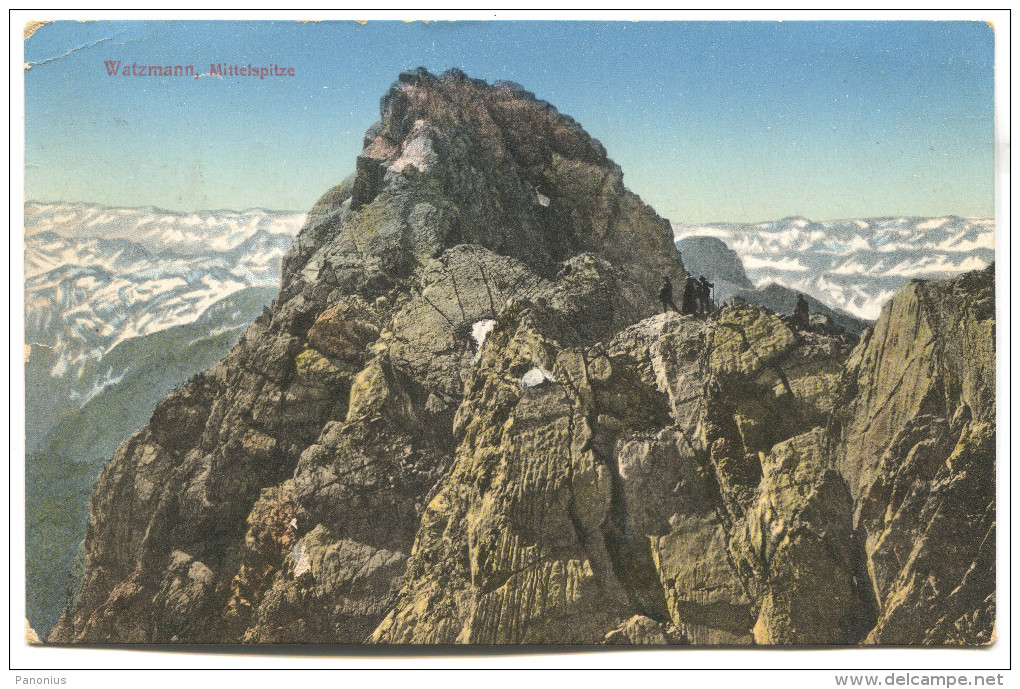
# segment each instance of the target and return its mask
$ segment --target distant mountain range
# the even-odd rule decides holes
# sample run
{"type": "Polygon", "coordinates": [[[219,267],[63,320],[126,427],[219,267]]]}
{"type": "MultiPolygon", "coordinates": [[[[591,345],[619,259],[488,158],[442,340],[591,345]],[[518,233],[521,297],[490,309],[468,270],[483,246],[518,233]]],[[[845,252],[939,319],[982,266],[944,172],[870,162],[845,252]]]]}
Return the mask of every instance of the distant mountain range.
{"type": "Polygon", "coordinates": [[[761,223],[674,224],[674,232],[678,242],[694,237],[715,237],[736,253],[750,282],[758,288],[774,283],[815,298],[823,303],[865,320],[876,320],[882,306],[894,292],[913,278],[942,279],[985,267],[994,261],[994,221],[989,219],[950,217],[934,218],[900,217],[818,222],[796,217],[761,223]]]}
{"type": "Polygon", "coordinates": [[[252,287],[278,287],[282,258],[303,222],[304,214],[252,210],[240,212],[224,211],[178,214],[152,209],[114,209],[76,204],[28,204],[25,208],[25,342],[29,347],[28,384],[28,451],[35,451],[50,433],[57,416],[66,405],[77,408],[117,381],[118,374],[102,364],[104,357],[122,342],[193,322],[214,305],[233,294],[252,287]]]}
{"type": "MultiPolygon", "coordinates": [[[[797,304],[799,292],[774,282],[767,282],[757,289],[751,282],[744,270],[740,257],[721,240],[712,236],[693,236],[674,242],[681,254],[686,270],[696,278],[704,276],[713,284],[713,298],[718,306],[735,297],[766,308],[778,314],[791,314],[797,304]]],[[[806,295],[810,313],[824,316],[833,324],[854,335],[859,335],[870,322],[836,308],[832,308],[815,298],[806,295]]]]}
{"type": "MultiPolygon", "coordinates": [[[[192,376],[217,362],[278,292],[282,258],[305,219],[305,214],[254,210],[179,214],[153,209],[115,209],[79,204],[25,204],[26,403],[29,620],[44,635],[66,605],[65,583],[83,535],[88,499],[99,472],[119,444],[147,422],[157,401],[192,376]]],[[[791,312],[798,291],[808,295],[812,313],[821,313],[851,332],[859,332],[892,292],[912,277],[943,277],[986,265],[995,258],[992,220],[900,218],[819,223],[792,217],[772,223],[674,226],[687,270],[714,280],[719,302],[736,295],[779,312],[791,312]]]]}
{"type": "Polygon", "coordinates": [[[26,204],[25,252],[27,465],[26,470],[28,616],[35,629],[44,633],[53,625],[66,603],[64,583],[83,534],[88,500],[99,471],[119,444],[147,422],[156,403],[167,393],[223,357],[241,333],[277,296],[282,257],[304,221],[304,215],[260,210],[179,214],[150,209],[111,209],[85,205],[26,204]]]}
{"type": "MultiPolygon", "coordinates": [[[[120,342],[99,361],[105,374],[92,397],[72,399],[55,394],[49,402],[58,409],[50,432],[28,459],[26,466],[26,498],[28,587],[34,593],[29,599],[29,616],[37,630],[49,630],[66,604],[64,582],[84,532],[87,502],[99,473],[119,444],[147,423],[158,401],[193,375],[212,366],[229,350],[245,326],[252,322],[277,295],[276,287],[250,287],[233,293],[214,304],[195,321],[120,342]]],[[[47,348],[34,347],[32,361],[35,381],[55,382],[46,376],[47,348]]]]}

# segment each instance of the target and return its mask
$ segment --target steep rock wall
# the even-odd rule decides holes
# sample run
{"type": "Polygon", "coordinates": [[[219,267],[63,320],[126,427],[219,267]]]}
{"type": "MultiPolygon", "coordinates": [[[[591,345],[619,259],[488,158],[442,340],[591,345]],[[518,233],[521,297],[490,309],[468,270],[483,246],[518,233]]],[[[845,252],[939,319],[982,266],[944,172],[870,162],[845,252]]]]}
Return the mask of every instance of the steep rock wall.
{"type": "Polygon", "coordinates": [[[974,644],[990,642],[994,637],[995,561],[995,365],[994,266],[944,282],[912,282],[884,307],[880,318],[848,361],[839,414],[834,418],[836,464],[851,483],[857,523],[865,534],[869,570],[879,611],[878,623],[868,636],[869,642],[896,644],[974,644]]]}
{"type": "Polygon", "coordinates": [[[577,123],[513,84],[486,84],[454,71],[437,77],[421,70],[403,75],[381,102],[381,120],[368,131],[354,177],[329,192],[317,203],[284,262],[281,296],[248,330],[225,359],[160,402],[148,426],[119,448],[97,484],[86,535],[87,566],[79,594],[50,637],[58,641],[237,642],[360,642],[377,626],[396,595],[422,510],[453,459],[453,422],[477,349],[475,329],[521,301],[590,316],[578,336],[592,341],[655,312],[658,280],[665,274],[681,285],[685,274],[672,242],[670,225],[623,187],[620,169],[577,123]]]}
{"type": "Polygon", "coordinates": [[[681,285],[685,275],[667,223],[623,187],[621,171],[577,124],[518,87],[420,71],[403,75],[381,102],[381,121],[367,132],[355,174],[318,201],[285,261],[281,293],[223,360],[161,401],[148,424],[118,449],[96,486],[86,536],[86,569],[77,597],[47,640],[63,642],[391,643],[982,644],[994,637],[994,293],[992,269],[942,283],[914,283],[897,295],[859,343],[836,328],[802,327],[739,300],[707,318],[655,313],[662,275],[681,285]]]}

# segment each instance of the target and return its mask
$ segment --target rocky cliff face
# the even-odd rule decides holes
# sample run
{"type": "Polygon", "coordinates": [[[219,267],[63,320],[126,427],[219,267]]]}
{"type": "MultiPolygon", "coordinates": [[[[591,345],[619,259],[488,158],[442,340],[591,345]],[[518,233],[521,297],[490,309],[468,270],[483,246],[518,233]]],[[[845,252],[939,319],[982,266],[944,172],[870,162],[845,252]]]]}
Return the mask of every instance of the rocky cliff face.
{"type": "Polygon", "coordinates": [[[840,411],[833,420],[835,466],[847,477],[879,612],[877,623],[867,637],[868,642],[895,644],[987,643],[994,637],[995,563],[995,372],[994,267],[945,282],[913,282],[884,307],[880,318],[849,359],[840,394],[840,411]]]}
{"type": "Polygon", "coordinates": [[[743,290],[753,290],[754,286],[746,274],[740,257],[721,240],[715,237],[705,236],[694,236],[677,240],[675,244],[680,252],[686,269],[695,277],[704,276],[714,284],[714,297],[718,303],[722,303],[743,290]]]}
{"type": "Polygon", "coordinates": [[[504,311],[486,343],[454,425],[458,449],[450,475],[423,514],[400,598],[373,636],[374,641],[421,643],[598,643],[622,621],[639,615],[666,625],[677,639],[697,643],[773,642],[830,643],[852,640],[816,618],[810,631],[789,618],[832,610],[834,594],[848,611],[856,602],[849,555],[836,559],[822,549],[845,550],[852,527],[848,488],[820,461],[821,441],[812,428],[831,410],[842,360],[850,350],[848,341],[792,331],[779,318],[752,307],[731,307],[710,323],[672,314],[657,315],[623,331],[607,343],[587,346],[553,313],[504,311]],[[535,364],[550,372],[548,380],[532,389],[520,386],[519,374],[535,364]],[[815,534],[801,535],[792,527],[809,510],[815,534]],[[816,599],[807,600],[792,585],[801,577],[816,599]],[[771,608],[755,619],[766,598],[771,608]],[[789,558],[776,570],[772,559],[789,558]]]}
{"type": "Polygon", "coordinates": [[[355,176],[322,197],[285,261],[281,295],[219,364],[165,398],[146,427],[118,449],[96,487],[86,539],[87,565],[78,596],[48,640],[65,642],[564,643],[982,643],[992,634],[994,580],[987,572],[994,519],[993,488],[994,397],[991,280],[978,275],[901,294],[862,344],[836,331],[800,330],[762,308],[736,303],[705,320],[657,312],[657,286],[664,274],[681,286],[685,274],[667,223],[623,187],[621,171],[577,124],[516,86],[420,72],[405,74],[382,100],[382,120],[368,132],[355,176]],[[959,540],[952,566],[941,570],[929,553],[959,540]],[[929,379],[898,385],[887,378],[910,365],[929,379]],[[955,341],[951,328],[963,328],[981,347],[955,341]]]}
{"type": "Polygon", "coordinates": [[[668,223],[623,187],[621,171],[575,122],[512,84],[487,85],[453,72],[438,78],[423,71],[403,75],[381,102],[381,120],[367,134],[355,177],[323,196],[285,260],[281,295],[219,364],[170,395],[157,407],[149,425],[120,447],[98,482],[86,536],[88,565],[77,599],[50,638],[71,641],[293,641],[360,642],[372,632],[395,601],[422,513],[454,459],[454,420],[485,328],[508,307],[540,304],[552,312],[573,315],[578,341],[589,344],[656,312],[658,283],[665,274],[681,285],[684,275],[668,223]]]}

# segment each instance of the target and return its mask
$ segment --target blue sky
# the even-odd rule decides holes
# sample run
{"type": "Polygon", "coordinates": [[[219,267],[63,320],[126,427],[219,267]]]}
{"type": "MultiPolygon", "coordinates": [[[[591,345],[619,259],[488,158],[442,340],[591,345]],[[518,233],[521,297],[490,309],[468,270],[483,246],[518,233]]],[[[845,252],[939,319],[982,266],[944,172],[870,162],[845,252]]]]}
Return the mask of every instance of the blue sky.
{"type": "Polygon", "coordinates": [[[258,207],[306,211],[321,194],[352,171],[364,132],[378,117],[378,100],[401,71],[423,65],[436,72],[456,66],[475,78],[514,80],[578,120],[624,169],[626,185],[675,222],[752,221],[800,215],[817,220],[895,215],[993,215],[993,30],[983,22],[370,22],[58,22],[41,27],[26,43],[26,197],[38,201],[79,201],[114,206],[154,206],[178,211],[258,207]],[[202,73],[213,63],[286,65],[295,69],[295,78],[109,78],[103,61],[147,64],[193,64],[202,73]]]}

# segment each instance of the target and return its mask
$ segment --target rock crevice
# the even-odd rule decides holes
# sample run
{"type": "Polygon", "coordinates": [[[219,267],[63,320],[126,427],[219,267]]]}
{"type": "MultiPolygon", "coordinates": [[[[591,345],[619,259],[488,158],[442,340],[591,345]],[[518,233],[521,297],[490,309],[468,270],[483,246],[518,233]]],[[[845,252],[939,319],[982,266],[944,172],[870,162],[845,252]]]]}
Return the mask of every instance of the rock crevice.
{"type": "Polygon", "coordinates": [[[354,176],[322,196],[284,261],[281,294],[222,361],[160,402],[149,424],[119,449],[102,474],[91,504],[80,592],[48,640],[72,643],[381,643],[980,644],[994,638],[994,312],[991,270],[943,283],[915,283],[895,297],[861,341],[834,328],[801,328],[760,307],[734,301],[709,318],[656,313],[662,276],[681,286],[687,277],[667,222],[623,186],[621,170],[577,123],[513,84],[486,84],[454,71],[437,77],[421,70],[403,75],[381,102],[381,120],[367,132],[354,176]]]}

